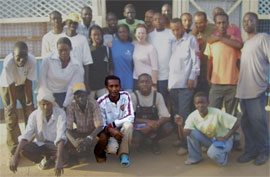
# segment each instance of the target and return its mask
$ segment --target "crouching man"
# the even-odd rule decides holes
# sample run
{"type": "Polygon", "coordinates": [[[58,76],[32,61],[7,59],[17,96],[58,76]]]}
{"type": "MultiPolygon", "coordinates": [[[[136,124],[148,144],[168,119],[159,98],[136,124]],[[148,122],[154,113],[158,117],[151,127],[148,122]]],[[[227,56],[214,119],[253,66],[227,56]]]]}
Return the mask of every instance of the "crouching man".
{"type": "Polygon", "coordinates": [[[28,123],[24,132],[19,138],[19,144],[16,149],[15,153],[10,162],[10,170],[15,173],[17,170],[19,159],[19,153],[21,152],[23,156],[36,163],[39,163],[39,169],[47,169],[51,167],[55,162],[55,175],[60,177],[63,172],[63,163],[67,161],[67,153],[64,152],[64,146],[66,141],[66,137],[65,133],[66,129],[66,115],[64,111],[60,108],[56,104],[52,93],[48,90],[43,89],[39,89],[37,98],[38,104],[38,109],[31,113],[29,117],[28,123]],[[35,139],[32,143],[31,140],[35,134],[35,139]]]}
{"type": "Polygon", "coordinates": [[[227,164],[228,154],[231,150],[233,145],[233,139],[232,135],[240,125],[240,120],[216,108],[208,107],[208,98],[206,94],[202,92],[197,92],[194,97],[194,102],[196,110],[189,115],[185,123],[184,129],[184,133],[187,137],[188,149],[188,158],[185,162],[186,165],[189,165],[198,163],[202,160],[201,149],[200,145],[208,147],[207,154],[208,156],[222,166],[224,166],[227,164]]]}
{"type": "Polygon", "coordinates": [[[146,140],[151,140],[151,148],[153,153],[157,155],[161,153],[159,142],[162,139],[168,136],[173,130],[173,126],[170,122],[170,115],[166,106],[163,98],[161,94],[152,90],[152,85],[153,85],[151,76],[145,73],[138,76],[138,84],[139,90],[134,92],[131,96],[133,104],[134,109],[136,113],[135,124],[135,130],[133,134],[133,142],[139,144],[138,148],[139,152],[145,150],[146,140]]]}
{"type": "MultiPolygon", "coordinates": [[[[131,99],[129,94],[125,91],[120,91],[121,87],[120,79],[114,75],[110,75],[105,78],[105,85],[109,93],[102,96],[98,99],[98,103],[100,107],[102,115],[104,120],[105,126],[104,130],[106,134],[106,137],[101,137],[103,145],[107,145],[106,151],[109,153],[117,153],[120,158],[120,162],[122,167],[127,167],[130,165],[129,156],[129,146],[131,142],[133,129],[134,113],[131,99]]],[[[106,154],[103,149],[99,149],[103,154],[104,161],[106,158],[106,154]]]]}
{"type": "MultiPolygon", "coordinates": [[[[77,158],[81,162],[87,162],[90,156],[91,150],[90,151],[91,145],[95,144],[96,137],[99,133],[99,137],[105,136],[104,132],[100,133],[103,129],[104,125],[99,106],[96,101],[87,94],[86,87],[84,83],[77,83],[73,86],[72,90],[74,94],[74,99],[72,103],[67,107],[67,137],[69,141],[69,153],[77,158]],[[76,128],[72,126],[75,124],[76,128]]],[[[102,162],[102,157],[98,152],[100,151],[95,149],[101,149],[105,150],[106,146],[102,147],[99,140],[94,150],[97,162],[102,162]]]]}

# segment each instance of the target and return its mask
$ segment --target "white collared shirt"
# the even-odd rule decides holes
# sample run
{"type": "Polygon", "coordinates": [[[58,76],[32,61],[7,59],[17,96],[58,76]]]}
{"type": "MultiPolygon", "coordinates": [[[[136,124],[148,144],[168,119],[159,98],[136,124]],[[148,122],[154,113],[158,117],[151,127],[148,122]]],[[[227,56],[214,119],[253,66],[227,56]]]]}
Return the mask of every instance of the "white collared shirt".
{"type": "Polygon", "coordinates": [[[168,80],[169,74],[169,63],[172,52],[172,45],[173,43],[176,39],[171,30],[166,28],[162,31],[160,31],[160,32],[155,29],[153,32],[149,33],[147,38],[150,43],[156,48],[158,55],[158,67],[159,65],[158,74],[158,80],[168,80]]]}
{"type": "Polygon", "coordinates": [[[11,54],[7,55],[5,59],[4,58],[3,69],[0,78],[0,87],[7,87],[11,84],[15,82],[15,84],[16,86],[24,84],[26,79],[33,81],[36,79],[36,60],[34,56],[29,53],[28,54],[28,58],[24,66],[22,67],[18,67],[15,62],[13,55],[13,53],[9,53],[11,54]]]}
{"type": "Polygon", "coordinates": [[[60,35],[60,39],[62,37],[68,37],[66,38],[70,39],[72,46],[72,52],[74,55],[76,59],[79,63],[82,66],[90,64],[94,63],[93,62],[93,61],[89,46],[88,42],[85,36],[78,34],[74,36],[70,37],[65,34],[67,33],[64,33],[60,35]]]}
{"type": "Polygon", "coordinates": [[[196,80],[198,75],[199,75],[200,69],[200,65],[198,57],[195,53],[200,50],[196,39],[195,36],[185,33],[184,34],[181,40],[177,41],[174,42],[172,50],[172,55],[170,59],[169,68],[170,69],[169,74],[168,87],[169,89],[176,88],[187,88],[187,82],[189,79],[192,80],[196,80]]]}
{"type": "Polygon", "coordinates": [[[59,58],[58,52],[54,52],[49,55],[45,58],[43,60],[41,66],[39,80],[39,87],[44,87],[50,90],[54,93],[60,93],[67,92],[65,100],[63,104],[64,107],[71,103],[73,98],[72,87],[75,83],[82,82],[84,81],[82,68],[74,58],[74,57],[71,53],[70,58],[71,58],[69,64],[64,68],[62,68],[61,62],[59,58]]]}
{"type": "Polygon", "coordinates": [[[124,91],[120,91],[120,97],[116,104],[109,99],[109,94],[106,94],[100,97],[99,97],[97,101],[101,110],[101,113],[103,117],[104,126],[106,126],[113,122],[115,123],[116,127],[121,127],[124,122],[129,122],[133,123],[134,121],[134,112],[131,98],[128,92],[124,91]]]}
{"type": "Polygon", "coordinates": [[[19,142],[23,139],[28,140],[26,141],[31,141],[31,140],[34,134],[35,138],[34,142],[39,146],[40,146],[44,145],[46,141],[52,142],[56,145],[60,140],[64,140],[66,142],[67,138],[66,137],[66,114],[61,108],[57,107],[53,107],[53,112],[51,117],[49,121],[47,122],[46,118],[42,118],[42,114],[40,109],[38,109],[34,111],[30,114],[26,128],[22,135],[18,137],[19,142]]]}

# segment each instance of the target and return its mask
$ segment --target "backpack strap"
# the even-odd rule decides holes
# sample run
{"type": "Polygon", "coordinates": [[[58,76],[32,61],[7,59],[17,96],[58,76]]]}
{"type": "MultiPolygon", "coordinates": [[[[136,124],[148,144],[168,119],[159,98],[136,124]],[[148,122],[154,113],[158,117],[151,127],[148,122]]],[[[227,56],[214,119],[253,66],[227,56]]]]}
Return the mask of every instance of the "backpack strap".
{"type": "Polygon", "coordinates": [[[137,102],[137,106],[141,107],[139,100],[139,98],[136,90],[134,93],[136,97],[137,102]]]}
{"type": "Polygon", "coordinates": [[[156,97],[157,93],[158,92],[154,91],[153,98],[153,103],[152,107],[156,107],[156,97]]]}

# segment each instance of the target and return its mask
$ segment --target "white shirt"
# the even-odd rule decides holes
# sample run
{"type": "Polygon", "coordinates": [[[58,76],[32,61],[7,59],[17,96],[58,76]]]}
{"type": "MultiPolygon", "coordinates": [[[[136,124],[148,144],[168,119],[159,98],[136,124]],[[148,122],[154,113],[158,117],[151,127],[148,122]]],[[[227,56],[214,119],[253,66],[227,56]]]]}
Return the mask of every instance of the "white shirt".
{"type": "Polygon", "coordinates": [[[15,84],[16,86],[24,84],[26,79],[33,81],[36,79],[36,60],[34,56],[29,53],[28,54],[28,58],[24,66],[22,67],[18,67],[15,62],[13,55],[13,53],[9,53],[11,54],[7,55],[5,59],[4,58],[3,69],[0,78],[0,87],[7,87],[11,84],[15,82],[15,84]]]}
{"type": "Polygon", "coordinates": [[[164,30],[159,32],[155,29],[153,32],[149,33],[148,37],[148,41],[156,48],[158,55],[158,63],[159,67],[158,71],[158,80],[168,80],[169,74],[169,62],[172,52],[172,45],[173,43],[176,39],[171,30],[166,28],[164,30]]]}
{"type": "Polygon", "coordinates": [[[74,36],[70,37],[65,34],[67,33],[64,33],[59,36],[61,37],[66,37],[70,39],[72,46],[72,52],[75,56],[75,57],[79,62],[79,63],[81,66],[91,64],[93,63],[93,61],[89,46],[88,42],[85,36],[78,34],[74,36]]]}
{"type": "Polygon", "coordinates": [[[169,89],[176,88],[187,88],[187,82],[189,79],[192,80],[196,80],[198,75],[199,75],[200,69],[200,65],[198,57],[195,52],[200,50],[196,39],[195,36],[185,33],[184,34],[181,40],[174,42],[172,50],[172,54],[169,65],[169,70],[170,68],[169,74],[168,87],[169,89]]]}
{"type": "Polygon", "coordinates": [[[59,34],[52,33],[54,32],[52,30],[50,31],[44,35],[42,39],[42,43],[41,56],[44,57],[48,55],[48,54],[57,50],[57,42],[60,37],[63,33],[63,32],[59,34]]]}
{"type": "Polygon", "coordinates": [[[39,87],[44,87],[50,90],[54,93],[60,93],[67,92],[65,100],[62,106],[66,107],[69,103],[71,103],[73,98],[72,87],[75,83],[82,82],[83,82],[84,78],[83,77],[83,72],[80,66],[72,54],[70,57],[71,59],[69,63],[66,67],[67,68],[62,68],[58,53],[54,52],[55,53],[52,53],[47,57],[43,59],[41,66],[39,80],[39,87]]]}
{"type": "Polygon", "coordinates": [[[124,91],[120,91],[120,97],[116,104],[109,99],[109,95],[108,94],[102,95],[104,96],[99,97],[97,101],[100,107],[103,118],[104,126],[106,126],[113,122],[115,123],[116,127],[121,127],[123,123],[128,122],[134,123],[134,112],[132,103],[131,98],[128,92],[124,91]]]}
{"type": "Polygon", "coordinates": [[[44,145],[46,140],[47,141],[54,142],[55,146],[60,140],[64,140],[66,142],[67,138],[66,137],[66,114],[61,108],[57,107],[53,107],[53,112],[51,117],[49,121],[47,122],[46,118],[43,118],[42,113],[40,109],[38,109],[34,111],[30,114],[26,128],[22,135],[18,137],[19,142],[23,139],[28,140],[26,141],[31,141],[31,140],[34,134],[35,136],[35,140],[34,142],[39,146],[40,146],[44,145]]]}
{"type": "Polygon", "coordinates": [[[152,71],[158,71],[158,59],[157,52],[155,48],[152,44],[148,44],[144,45],[139,43],[138,41],[134,41],[133,43],[134,45],[133,60],[134,66],[133,77],[134,79],[138,79],[138,78],[141,74],[146,73],[152,76],[152,71]]]}

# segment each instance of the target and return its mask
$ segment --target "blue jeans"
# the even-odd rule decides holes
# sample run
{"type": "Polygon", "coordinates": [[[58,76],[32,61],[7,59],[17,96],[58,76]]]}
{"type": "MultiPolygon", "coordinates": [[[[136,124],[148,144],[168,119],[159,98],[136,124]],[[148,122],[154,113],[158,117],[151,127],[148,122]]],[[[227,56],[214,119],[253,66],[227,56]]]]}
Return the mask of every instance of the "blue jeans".
{"type": "Polygon", "coordinates": [[[168,106],[168,80],[161,80],[157,82],[157,91],[160,92],[164,99],[166,106],[168,106]]]}
{"type": "Polygon", "coordinates": [[[195,163],[200,161],[201,159],[202,161],[201,149],[201,145],[206,146],[204,147],[209,147],[207,153],[208,157],[214,160],[219,164],[223,166],[227,164],[228,156],[228,151],[229,153],[232,148],[233,144],[233,138],[231,137],[226,143],[226,144],[225,148],[219,148],[215,147],[212,143],[212,140],[199,131],[195,129],[196,130],[192,130],[189,136],[187,136],[188,150],[189,154],[188,157],[188,161],[192,163],[195,163]]]}
{"type": "Polygon", "coordinates": [[[194,89],[191,90],[187,88],[179,88],[175,89],[171,89],[170,91],[170,95],[172,106],[173,116],[176,114],[178,114],[185,120],[191,112],[191,104],[193,101],[193,99],[194,89]]]}
{"type": "MultiPolygon", "coordinates": [[[[187,88],[178,88],[176,89],[171,89],[170,91],[170,95],[172,106],[172,118],[176,114],[180,115],[184,120],[184,123],[186,119],[191,112],[191,107],[193,99],[194,89],[191,90],[187,88]]],[[[184,147],[187,147],[186,139],[183,144],[184,147]]],[[[178,129],[177,130],[178,132],[178,129]]]]}
{"type": "Polygon", "coordinates": [[[252,156],[254,156],[260,153],[269,154],[269,136],[268,123],[267,121],[265,108],[266,102],[266,97],[264,93],[259,96],[259,97],[252,99],[242,99],[240,100],[240,104],[242,112],[241,126],[245,136],[245,152],[251,155],[252,156]]]}

